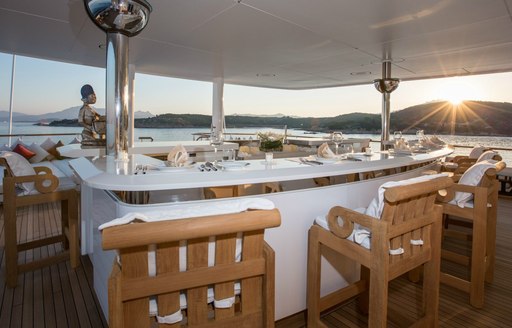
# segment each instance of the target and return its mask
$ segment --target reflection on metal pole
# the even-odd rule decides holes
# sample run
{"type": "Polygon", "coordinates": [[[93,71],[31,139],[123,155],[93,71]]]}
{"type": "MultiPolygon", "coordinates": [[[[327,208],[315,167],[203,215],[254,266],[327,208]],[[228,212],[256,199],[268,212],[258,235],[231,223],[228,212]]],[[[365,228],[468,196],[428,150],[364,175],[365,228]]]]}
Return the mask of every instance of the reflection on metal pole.
{"type": "Polygon", "coordinates": [[[107,147],[106,151],[107,155],[113,155],[118,159],[122,159],[127,155],[128,149],[128,140],[127,136],[128,126],[128,101],[129,97],[128,86],[128,50],[129,40],[127,36],[120,33],[107,33],[107,58],[106,81],[106,118],[107,122],[106,135],[107,147]]]}
{"type": "Polygon", "coordinates": [[[215,141],[222,141],[225,126],[224,121],[223,95],[224,82],[223,78],[213,78],[213,88],[212,111],[211,136],[211,139],[215,141]]]}
{"type": "MultiPolygon", "coordinates": [[[[15,74],[16,56],[14,53],[12,56],[12,65],[11,82],[10,95],[9,116],[9,123],[8,134],[11,135],[13,131],[12,130],[13,113],[14,95],[14,90],[15,74]]],[[[8,145],[11,146],[12,138],[10,135],[8,138],[8,145]]]]}
{"type": "Polygon", "coordinates": [[[382,79],[378,79],[374,80],[374,85],[377,90],[383,94],[382,103],[381,135],[381,149],[384,150],[385,148],[385,143],[389,141],[390,119],[390,95],[399,85],[400,80],[395,78],[391,78],[391,60],[385,60],[382,64],[382,79]]]}

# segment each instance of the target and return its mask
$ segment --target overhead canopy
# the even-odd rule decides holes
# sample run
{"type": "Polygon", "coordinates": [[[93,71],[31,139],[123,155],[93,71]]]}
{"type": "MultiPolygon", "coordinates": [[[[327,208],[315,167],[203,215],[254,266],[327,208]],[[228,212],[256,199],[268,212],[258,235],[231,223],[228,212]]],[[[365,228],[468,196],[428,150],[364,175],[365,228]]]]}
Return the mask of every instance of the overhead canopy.
{"type": "MultiPolygon", "coordinates": [[[[149,0],[153,9],[146,30],[130,40],[130,63],[135,64],[136,72],[206,81],[212,81],[216,77],[222,77],[225,83],[276,88],[297,89],[367,84],[381,77],[381,61],[391,57],[393,77],[405,80],[498,72],[512,71],[512,0],[426,0],[420,1],[388,0],[384,1],[362,0],[149,0]]],[[[105,67],[105,50],[98,46],[105,44],[105,34],[96,27],[87,16],[82,0],[59,0],[45,1],[23,0],[0,0],[0,51],[40,58],[101,67],[105,67]]]]}

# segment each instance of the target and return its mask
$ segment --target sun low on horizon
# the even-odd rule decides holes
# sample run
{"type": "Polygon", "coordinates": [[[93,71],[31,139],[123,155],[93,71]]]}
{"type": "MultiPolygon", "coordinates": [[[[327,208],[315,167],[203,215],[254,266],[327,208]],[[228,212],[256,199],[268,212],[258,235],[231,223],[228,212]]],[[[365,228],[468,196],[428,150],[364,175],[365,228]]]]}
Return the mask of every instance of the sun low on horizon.
{"type": "Polygon", "coordinates": [[[438,99],[442,99],[447,101],[456,106],[460,105],[463,101],[472,100],[480,100],[484,98],[483,96],[476,86],[472,85],[463,79],[458,77],[454,77],[441,82],[440,83],[436,91],[436,95],[438,99]]]}

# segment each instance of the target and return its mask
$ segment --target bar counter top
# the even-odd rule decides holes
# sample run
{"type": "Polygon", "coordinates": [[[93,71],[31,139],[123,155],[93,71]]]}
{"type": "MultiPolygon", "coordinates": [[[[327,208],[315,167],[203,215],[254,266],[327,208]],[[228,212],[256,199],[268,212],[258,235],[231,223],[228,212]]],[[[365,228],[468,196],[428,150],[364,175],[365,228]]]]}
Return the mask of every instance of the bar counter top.
{"type": "Polygon", "coordinates": [[[199,171],[200,163],[196,163],[187,168],[167,168],[161,160],[138,154],[132,154],[128,156],[128,161],[117,161],[111,156],[102,156],[91,158],[78,158],[70,161],[71,166],[87,186],[97,189],[127,191],[162,190],[220,186],[297,180],[356,173],[400,167],[428,162],[447,156],[454,151],[450,148],[444,148],[439,150],[409,155],[392,155],[386,151],[376,152],[368,156],[362,153],[353,153],[352,158],[342,160],[332,163],[324,163],[320,165],[309,165],[300,162],[299,158],[282,158],[274,159],[270,165],[263,160],[248,160],[224,163],[220,161],[218,171],[199,171]],[[141,167],[147,168],[144,173],[141,167]]]}

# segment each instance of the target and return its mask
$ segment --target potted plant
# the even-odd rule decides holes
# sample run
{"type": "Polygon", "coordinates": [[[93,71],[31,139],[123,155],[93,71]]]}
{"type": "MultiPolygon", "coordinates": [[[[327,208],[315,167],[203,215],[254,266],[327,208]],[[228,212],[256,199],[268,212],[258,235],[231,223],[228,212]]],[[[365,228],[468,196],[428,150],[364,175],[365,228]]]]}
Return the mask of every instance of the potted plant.
{"type": "Polygon", "coordinates": [[[283,150],[283,143],[284,137],[283,135],[272,132],[259,132],[258,131],[257,136],[260,141],[259,149],[262,151],[266,152],[281,151],[283,150]]]}

